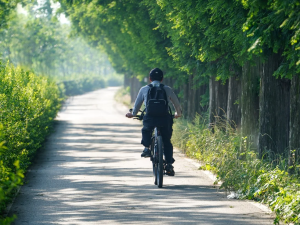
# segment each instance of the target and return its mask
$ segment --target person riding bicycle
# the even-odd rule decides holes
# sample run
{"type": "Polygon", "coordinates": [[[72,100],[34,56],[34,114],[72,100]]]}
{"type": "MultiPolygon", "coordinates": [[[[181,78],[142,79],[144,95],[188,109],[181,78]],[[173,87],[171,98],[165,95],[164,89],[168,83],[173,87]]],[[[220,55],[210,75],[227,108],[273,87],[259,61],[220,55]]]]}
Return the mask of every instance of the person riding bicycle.
{"type": "Polygon", "coordinates": [[[159,68],[155,68],[150,71],[149,76],[151,83],[150,85],[147,85],[141,88],[135,101],[133,110],[131,113],[127,113],[125,117],[131,118],[137,115],[138,112],[141,107],[143,102],[146,108],[146,113],[143,119],[142,138],[141,144],[145,147],[140,157],[151,157],[151,152],[149,148],[151,144],[151,136],[155,127],[162,127],[160,129],[164,145],[164,152],[165,156],[166,164],[165,170],[167,175],[171,176],[175,175],[174,168],[172,165],[175,161],[173,157],[173,146],[171,142],[173,120],[172,116],[168,113],[162,116],[155,116],[147,114],[147,104],[149,100],[149,92],[153,87],[157,88],[161,88],[165,93],[166,101],[172,103],[176,111],[174,117],[175,118],[181,117],[182,113],[182,109],[178,99],[172,89],[168,86],[161,84],[163,80],[163,72],[159,68]]]}

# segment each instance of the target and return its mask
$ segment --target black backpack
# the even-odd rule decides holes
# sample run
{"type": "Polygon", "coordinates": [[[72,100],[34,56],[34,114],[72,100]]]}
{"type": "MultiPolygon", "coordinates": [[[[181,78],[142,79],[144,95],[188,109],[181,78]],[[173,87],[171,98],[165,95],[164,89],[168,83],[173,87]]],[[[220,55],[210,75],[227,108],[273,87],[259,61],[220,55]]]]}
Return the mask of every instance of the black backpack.
{"type": "Polygon", "coordinates": [[[150,116],[164,116],[168,115],[168,102],[167,95],[164,89],[164,85],[162,84],[161,83],[159,87],[155,87],[151,84],[148,85],[150,88],[148,92],[146,108],[146,114],[150,116]]]}

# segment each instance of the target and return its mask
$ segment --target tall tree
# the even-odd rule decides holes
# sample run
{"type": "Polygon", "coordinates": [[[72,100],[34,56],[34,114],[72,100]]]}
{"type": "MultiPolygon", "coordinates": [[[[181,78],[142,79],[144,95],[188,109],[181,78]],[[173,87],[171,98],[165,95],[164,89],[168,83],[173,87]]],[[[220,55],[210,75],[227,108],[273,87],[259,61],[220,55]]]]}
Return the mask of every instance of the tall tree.
{"type": "Polygon", "coordinates": [[[15,15],[11,13],[15,10],[15,9],[18,4],[18,3],[25,2],[22,0],[0,0],[0,30],[7,28],[8,24],[7,24],[10,19],[15,15]]]}
{"type": "Polygon", "coordinates": [[[69,76],[94,74],[103,75],[114,72],[107,59],[106,55],[100,51],[89,47],[82,39],[77,37],[71,38],[68,37],[71,31],[69,24],[61,24],[53,14],[53,10],[50,6],[50,1],[46,0],[44,5],[28,5],[28,11],[27,15],[21,13],[9,22],[9,29],[5,29],[0,32],[0,48],[2,60],[9,60],[13,63],[34,71],[39,74],[44,74],[62,78],[63,79],[69,79],[69,76]]]}

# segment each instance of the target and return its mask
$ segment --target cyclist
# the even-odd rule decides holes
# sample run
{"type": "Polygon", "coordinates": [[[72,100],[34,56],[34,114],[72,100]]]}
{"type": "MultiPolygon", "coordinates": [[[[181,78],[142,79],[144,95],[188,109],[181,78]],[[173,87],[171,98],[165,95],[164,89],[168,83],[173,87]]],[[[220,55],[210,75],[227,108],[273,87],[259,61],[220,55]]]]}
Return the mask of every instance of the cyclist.
{"type": "MultiPolygon", "coordinates": [[[[140,157],[151,157],[151,152],[149,148],[151,144],[151,136],[155,127],[158,126],[162,128],[160,129],[164,145],[164,149],[166,164],[166,174],[173,177],[175,173],[174,168],[172,165],[175,161],[173,157],[173,146],[171,142],[173,119],[170,114],[163,116],[151,116],[147,115],[147,110],[148,92],[151,87],[147,85],[141,88],[135,101],[134,106],[132,113],[127,113],[125,117],[131,118],[136,115],[141,107],[143,102],[146,108],[146,114],[143,119],[142,138],[141,144],[145,147],[140,157]]],[[[178,98],[170,87],[164,85],[163,88],[166,94],[168,102],[171,101],[176,111],[174,117],[175,118],[181,117],[182,111],[178,98]]],[[[161,83],[163,80],[163,72],[159,68],[155,68],[150,71],[149,76],[150,81],[153,87],[160,87],[161,83]]]]}

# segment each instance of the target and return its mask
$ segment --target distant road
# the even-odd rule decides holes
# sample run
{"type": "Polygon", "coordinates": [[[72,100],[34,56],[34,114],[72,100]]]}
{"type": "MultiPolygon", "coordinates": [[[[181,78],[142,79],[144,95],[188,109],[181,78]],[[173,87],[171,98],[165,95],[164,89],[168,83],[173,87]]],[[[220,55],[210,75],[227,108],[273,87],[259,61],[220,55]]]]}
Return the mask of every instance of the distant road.
{"type": "Polygon", "coordinates": [[[202,171],[198,170],[192,161],[187,159],[179,152],[175,153],[175,165],[176,177],[164,177],[164,188],[159,189],[153,184],[151,163],[149,159],[142,159],[140,155],[143,148],[140,144],[141,134],[141,125],[139,121],[125,118],[126,108],[114,102],[113,98],[116,88],[107,88],[72,98],[67,101],[57,118],[55,131],[46,142],[44,149],[40,150],[32,166],[26,176],[26,183],[22,188],[11,209],[11,213],[16,213],[18,218],[14,224],[18,225],[57,224],[80,225],[113,224],[193,224],[244,225],[273,224],[272,216],[249,202],[236,200],[227,200],[225,193],[216,190],[212,179],[202,171]]]}

